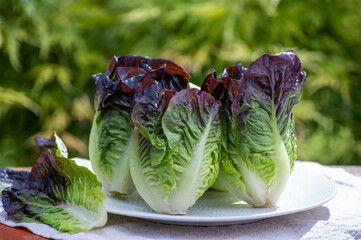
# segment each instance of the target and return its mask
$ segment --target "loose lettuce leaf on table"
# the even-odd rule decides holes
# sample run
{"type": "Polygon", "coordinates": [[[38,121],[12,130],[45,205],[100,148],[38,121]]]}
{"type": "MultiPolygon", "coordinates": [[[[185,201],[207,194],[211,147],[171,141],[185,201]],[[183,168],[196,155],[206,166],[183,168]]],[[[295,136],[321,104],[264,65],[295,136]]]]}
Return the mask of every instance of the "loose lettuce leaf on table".
{"type": "Polygon", "coordinates": [[[2,201],[4,209],[7,213],[10,219],[16,221],[45,223],[61,231],[66,232],[74,233],[88,230],[94,227],[99,227],[105,225],[107,218],[107,214],[105,206],[106,194],[101,191],[102,187],[101,183],[97,181],[96,176],[92,173],[87,168],[76,165],[74,161],[45,152],[44,152],[36,162],[31,171],[23,186],[13,186],[5,189],[2,194],[2,201]]]}
{"type": "MultiPolygon", "coordinates": [[[[36,144],[41,152],[48,152],[58,156],[67,158],[68,154],[67,149],[63,141],[57,136],[55,132],[54,132],[50,139],[45,138],[41,137],[35,137],[36,144]]],[[[22,171],[15,171],[11,169],[4,168],[0,168],[0,193],[6,188],[11,186],[18,187],[23,187],[28,176],[30,172],[22,171]]]]}
{"type": "Polygon", "coordinates": [[[136,101],[146,93],[147,89],[143,88],[140,92],[138,86],[144,82],[158,81],[165,88],[177,91],[188,87],[188,80],[191,76],[179,66],[173,62],[163,59],[152,59],[147,57],[133,56],[121,56],[119,57],[114,57],[109,61],[105,73],[93,75],[97,90],[95,98],[95,104],[96,112],[94,118],[90,135],[89,148],[89,154],[93,169],[99,180],[107,191],[123,194],[129,194],[135,189],[130,175],[129,166],[130,152],[133,136],[133,127],[130,118],[130,112],[136,101]]]}
{"type": "Polygon", "coordinates": [[[199,197],[213,184],[218,174],[220,138],[221,131],[220,120],[220,103],[210,95],[196,89],[186,89],[177,93],[169,90],[161,91],[160,83],[155,83],[149,87],[145,96],[135,103],[132,113],[132,120],[135,126],[132,156],[130,165],[131,173],[135,186],[142,197],[152,209],[159,213],[174,214],[186,214],[187,209],[194,204],[199,197]]]}

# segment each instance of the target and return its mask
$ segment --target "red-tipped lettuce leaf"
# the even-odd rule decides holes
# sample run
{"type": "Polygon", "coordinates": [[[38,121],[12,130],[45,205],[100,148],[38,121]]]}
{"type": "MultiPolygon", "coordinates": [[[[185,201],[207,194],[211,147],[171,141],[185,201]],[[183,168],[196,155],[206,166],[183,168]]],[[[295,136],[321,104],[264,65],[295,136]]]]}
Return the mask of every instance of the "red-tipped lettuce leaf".
{"type": "Polygon", "coordinates": [[[222,73],[222,78],[228,77],[237,80],[241,80],[243,76],[247,69],[242,66],[242,64],[238,64],[233,66],[225,68],[223,74],[222,73]]]}
{"type": "Polygon", "coordinates": [[[73,233],[89,230],[94,227],[101,226],[105,224],[107,217],[105,206],[106,195],[101,190],[101,184],[96,180],[96,176],[90,172],[87,168],[76,165],[74,161],[44,152],[36,162],[25,182],[25,186],[19,187],[11,187],[4,190],[2,196],[2,201],[4,209],[7,213],[9,218],[16,221],[43,223],[47,224],[61,231],[73,233]]]}

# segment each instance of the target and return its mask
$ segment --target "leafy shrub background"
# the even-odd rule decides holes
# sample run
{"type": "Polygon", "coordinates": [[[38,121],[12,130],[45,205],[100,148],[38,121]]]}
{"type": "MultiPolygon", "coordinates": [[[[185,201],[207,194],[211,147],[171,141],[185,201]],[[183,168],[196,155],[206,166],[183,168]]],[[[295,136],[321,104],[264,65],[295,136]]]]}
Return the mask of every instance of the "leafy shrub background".
{"type": "Polygon", "coordinates": [[[216,0],[200,1],[136,0],[128,1],[106,0],[77,1],[67,0],[4,0],[0,4],[0,166],[31,166],[38,155],[33,139],[35,135],[49,136],[54,129],[64,140],[70,149],[71,156],[88,157],[87,148],[93,112],[93,95],[96,90],[90,75],[104,71],[107,61],[114,55],[136,54],[170,59],[180,64],[193,76],[192,81],[199,85],[206,75],[215,69],[220,75],[225,67],[241,62],[246,66],[263,53],[276,53],[291,48],[297,51],[307,74],[307,82],[301,102],[295,109],[295,118],[298,137],[298,149],[299,159],[319,162],[325,164],[361,164],[361,2],[357,0],[336,0],[332,1],[310,0],[299,1],[285,0],[226,1],[216,0]]]}

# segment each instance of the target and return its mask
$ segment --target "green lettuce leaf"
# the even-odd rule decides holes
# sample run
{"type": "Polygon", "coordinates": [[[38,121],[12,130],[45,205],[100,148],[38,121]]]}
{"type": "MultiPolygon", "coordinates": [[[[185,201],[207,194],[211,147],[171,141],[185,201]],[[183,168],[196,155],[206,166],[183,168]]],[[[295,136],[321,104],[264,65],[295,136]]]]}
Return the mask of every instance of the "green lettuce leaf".
{"type": "Polygon", "coordinates": [[[196,201],[214,182],[217,176],[219,167],[219,154],[221,130],[220,121],[220,103],[210,95],[196,89],[186,89],[177,93],[170,91],[160,91],[156,84],[151,86],[146,95],[135,104],[132,114],[132,120],[136,128],[133,145],[133,156],[130,164],[131,174],[135,185],[139,193],[152,209],[159,213],[174,214],[185,214],[188,208],[193,205],[196,201]]]}
{"type": "Polygon", "coordinates": [[[38,147],[41,152],[48,152],[57,156],[60,157],[68,158],[68,153],[66,145],[64,143],[60,137],[54,132],[50,139],[45,138],[41,137],[35,137],[35,140],[38,147]]]}
{"type": "Polygon", "coordinates": [[[124,194],[131,194],[134,190],[134,186],[130,174],[129,168],[130,148],[133,136],[133,129],[129,118],[129,114],[123,112],[116,109],[108,109],[101,111],[97,111],[94,118],[90,135],[89,150],[89,154],[93,169],[105,189],[110,192],[116,192],[124,194]]]}
{"type": "Polygon", "coordinates": [[[2,194],[2,201],[4,209],[7,213],[10,219],[16,221],[45,223],[61,231],[66,232],[74,233],[88,230],[94,227],[99,227],[105,225],[107,218],[107,214],[105,206],[106,194],[101,191],[102,187],[101,183],[97,181],[96,176],[92,173],[87,168],[76,165],[74,161],[45,152],[44,152],[36,162],[31,171],[23,187],[18,187],[14,186],[5,189],[2,194]]]}

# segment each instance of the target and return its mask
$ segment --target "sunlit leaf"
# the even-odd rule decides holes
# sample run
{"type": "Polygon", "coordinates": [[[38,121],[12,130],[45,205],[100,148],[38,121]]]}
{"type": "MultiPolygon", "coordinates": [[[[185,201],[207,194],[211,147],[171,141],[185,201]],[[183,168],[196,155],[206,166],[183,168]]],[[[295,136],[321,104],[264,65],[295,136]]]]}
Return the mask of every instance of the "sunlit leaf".
{"type": "Polygon", "coordinates": [[[30,98],[24,93],[23,92],[19,92],[10,88],[4,88],[0,86],[0,103],[2,103],[0,106],[0,111],[5,107],[7,107],[2,104],[13,105],[20,105],[33,112],[34,114],[39,115],[41,111],[41,109],[39,105],[30,98]]]}

